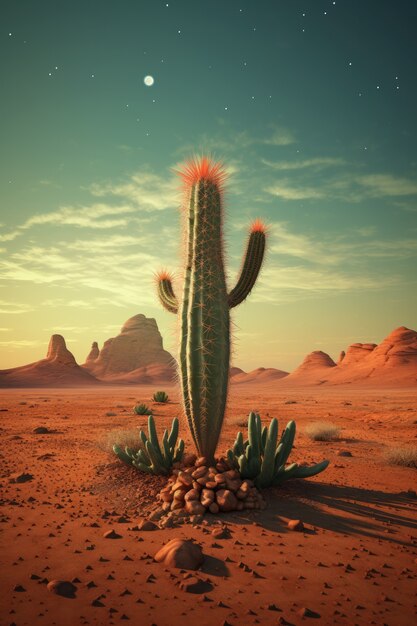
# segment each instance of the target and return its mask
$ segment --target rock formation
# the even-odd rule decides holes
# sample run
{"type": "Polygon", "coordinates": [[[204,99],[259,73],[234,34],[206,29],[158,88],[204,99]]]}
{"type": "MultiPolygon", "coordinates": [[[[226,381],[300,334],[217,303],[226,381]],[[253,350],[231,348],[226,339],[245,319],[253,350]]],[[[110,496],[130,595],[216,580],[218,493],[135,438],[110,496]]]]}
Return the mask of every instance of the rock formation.
{"type": "MultiPolygon", "coordinates": [[[[163,347],[163,341],[155,319],[149,318],[142,314],[138,314],[129,319],[123,326],[119,335],[106,341],[95,360],[88,358],[83,367],[98,378],[111,382],[153,382],[148,372],[149,368],[162,368],[163,379],[172,379],[175,363],[173,358],[163,347]],[[144,381],[144,377],[149,379],[144,381]]],[[[94,345],[89,358],[94,349],[94,345]]]]}
{"type": "Polygon", "coordinates": [[[293,373],[294,374],[297,372],[313,371],[319,369],[324,369],[336,367],[335,363],[328,354],[322,351],[316,350],[307,355],[302,363],[293,373]]]}
{"type": "Polygon", "coordinates": [[[87,357],[85,365],[86,364],[88,364],[94,361],[96,361],[99,356],[100,352],[99,349],[98,344],[95,340],[92,344],[91,349],[87,357]]]}
{"type": "Polygon", "coordinates": [[[310,385],[327,384],[348,384],[396,386],[401,385],[417,385],[417,332],[402,326],[391,332],[380,344],[368,343],[354,343],[347,349],[346,354],[342,351],[337,366],[328,355],[320,351],[314,352],[307,356],[302,364],[283,381],[284,384],[310,385]]]}
{"type": "Polygon", "coordinates": [[[267,383],[280,380],[288,375],[288,372],[283,371],[275,368],[265,368],[261,367],[256,369],[249,372],[244,372],[242,371],[234,374],[231,379],[231,383],[235,384],[250,383],[267,383]]]}
{"type": "Polygon", "coordinates": [[[64,338],[60,335],[54,334],[51,338],[49,344],[46,358],[30,364],[23,366],[6,370],[0,370],[0,387],[73,387],[100,384],[97,379],[77,364],[73,355],[67,348],[64,338]]]}
{"type": "Polygon", "coordinates": [[[348,347],[343,362],[344,367],[362,362],[363,359],[367,358],[372,351],[373,351],[377,344],[371,343],[354,343],[348,347]]]}

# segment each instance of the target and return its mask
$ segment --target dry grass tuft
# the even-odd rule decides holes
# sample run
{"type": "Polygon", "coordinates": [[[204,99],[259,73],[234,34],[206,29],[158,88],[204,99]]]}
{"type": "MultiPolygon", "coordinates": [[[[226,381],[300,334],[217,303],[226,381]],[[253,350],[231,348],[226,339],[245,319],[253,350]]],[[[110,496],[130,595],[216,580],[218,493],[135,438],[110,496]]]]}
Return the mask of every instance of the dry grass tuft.
{"type": "Polygon", "coordinates": [[[120,446],[124,449],[126,446],[135,451],[139,450],[140,446],[139,432],[139,428],[136,428],[128,430],[122,430],[120,429],[107,432],[98,442],[99,448],[109,453],[113,453],[113,445],[116,444],[120,446]]]}
{"type": "Polygon", "coordinates": [[[391,465],[395,465],[404,467],[415,468],[417,469],[417,447],[407,446],[399,446],[397,447],[393,447],[385,451],[383,456],[385,461],[386,462],[391,465]]]}
{"type": "Polygon", "coordinates": [[[241,428],[246,428],[248,425],[248,416],[241,417],[235,416],[227,418],[227,425],[233,426],[241,428]]]}
{"type": "Polygon", "coordinates": [[[332,423],[323,421],[315,422],[308,425],[305,429],[305,433],[311,440],[318,441],[333,441],[338,439],[341,431],[339,427],[332,423]]]}

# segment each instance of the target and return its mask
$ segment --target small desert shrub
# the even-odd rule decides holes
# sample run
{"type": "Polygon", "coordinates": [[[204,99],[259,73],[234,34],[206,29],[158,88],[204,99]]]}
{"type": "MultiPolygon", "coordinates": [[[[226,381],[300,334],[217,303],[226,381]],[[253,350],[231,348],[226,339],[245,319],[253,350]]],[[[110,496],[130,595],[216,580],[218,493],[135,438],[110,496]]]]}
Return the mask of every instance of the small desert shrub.
{"type": "Polygon", "coordinates": [[[167,403],[169,399],[168,395],[163,391],[158,391],[154,393],[153,398],[154,401],[160,403],[167,403]]]}
{"type": "Polygon", "coordinates": [[[98,445],[103,450],[110,453],[113,453],[113,445],[118,445],[124,449],[126,446],[137,452],[140,448],[139,428],[135,428],[128,430],[120,430],[120,429],[107,432],[99,441],[98,445]]]}
{"type": "Polygon", "coordinates": [[[305,433],[311,440],[318,441],[330,441],[337,440],[339,437],[341,429],[333,423],[321,421],[319,422],[314,422],[308,425],[305,429],[305,433]]]}
{"type": "Polygon", "coordinates": [[[133,408],[134,413],[138,415],[150,415],[152,414],[152,410],[147,407],[148,406],[142,403],[137,403],[133,408]]]}
{"type": "Polygon", "coordinates": [[[393,447],[384,452],[384,459],[388,464],[393,465],[403,466],[404,467],[417,468],[417,447],[407,446],[400,446],[396,447],[393,447]]]}
{"type": "Polygon", "coordinates": [[[243,428],[247,427],[248,423],[248,417],[244,416],[242,417],[236,416],[228,418],[227,421],[227,425],[243,428]]]}

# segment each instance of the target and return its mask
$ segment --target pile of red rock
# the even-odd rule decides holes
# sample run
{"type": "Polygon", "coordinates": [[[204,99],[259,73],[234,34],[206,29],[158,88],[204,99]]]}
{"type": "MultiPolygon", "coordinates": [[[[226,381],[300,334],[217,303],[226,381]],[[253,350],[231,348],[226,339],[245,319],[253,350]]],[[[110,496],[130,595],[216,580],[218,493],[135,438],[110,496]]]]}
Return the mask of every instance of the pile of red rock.
{"type": "Polygon", "coordinates": [[[264,509],[266,504],[262,496],[256,488],[252,480],[246,479],[242,480],[238,471],[230,468],[226,461],[221,460],[211,467],[205,457],[199,457],[191,467],[175,468],[166,487],[161,490],[159,497],[162,502],[162,509],[167,512],[184,510],[190,515],[202,515],[208,511],[214,514],[221,512],[240,511],[247,509],[264,509]]]}

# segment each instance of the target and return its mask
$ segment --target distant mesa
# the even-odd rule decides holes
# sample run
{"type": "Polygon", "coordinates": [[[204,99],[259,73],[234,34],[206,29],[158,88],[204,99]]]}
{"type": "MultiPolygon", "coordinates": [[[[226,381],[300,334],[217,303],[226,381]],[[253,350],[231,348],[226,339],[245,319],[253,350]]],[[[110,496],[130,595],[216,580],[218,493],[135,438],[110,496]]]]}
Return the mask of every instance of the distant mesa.
{"type": "Polygon", "coordinates": [[[154,379],[172,381],[175,373],[175,361],[170,353],[163,349],[163,341],[155,319],[149,318],[142,314],[138,314],[126,321],[118,335],[105,341],[103,347],[99,350],[97,343],[94,343],[83,367],[97,378],[107,382],[129,383],[150,382],[154,379]]]}
{"type": "MultiPolygon", "coordinates": [[[[264,383],[277,381],[289,375],[288,372],[273,368],[265,368],[261,367],[247,373],[242,370],[231,375],[231,383],[264,383]]],[[[241,368],[231,368],[234,370],[238,370],[241,368]]]]}
{"type": "Polygon", "coordinates": [[[337,366],[328,355],[320,351],[313,352],[304,359],[303,363],[281,382],[290,385],[352,384],[373,386],[377,385],[392,386],[417,385],[417,332],[402,326],[390,333],[380,344],[370,343],[355,343],[349,346],[347,350],[341,352],[337,366]]]}
{"type": "MultiPolygon", "coordinates": [[[[51,336],[46,358],[28,365],[0,371],[0,387],[76,387],[89,385],[173,383],[177,367],[174,358],[163,347],[163,341],[155,319],[139,314],[126,321],[118,335],[104,342],[102,349],[94,341],[84,364],[79,366],[71,352],[67,349],[64,337],[56,334],[51,336]]],[[[318,349],[307,355],[301,364],[290,374],[280,369],[260,367],[248,373],[235,366],[230,368],[230,381],[233,386],[241,384],[258,384],[273,385],[279,388],[322,385],[415,386],[417,382],[417,332],[402,326],[390,333],[380,344],[368,343],[354,343],[341,352],[336,364],[328,354],[318,349]]]]}
{"type": "Polygon", "coordinates": [[[74,357],[71,352],[67,349],[64,337],[55,333],[51,338],[49,344],[46,358],[40,360],[31,364],[6,370],[0,370],[0,387],[75,387],[89,385],[96,385],[100,383],[88,372],[77,364],[74,357]]]}
{"type": "Polygon", "coordinates": [[[307,355],[302,363],[293,373],[293,375],[299,372],[311,371],[311,370],[331,368],[336,367],[336,364],[330,356],[326,353],[322,351],[314,351],[307,355]]]}
{"type": "Polygon", "coordinates": [[[60,335],[51,335],[46,358],[31,364],[7,370],[0,370],[0,387],[75,387],[89,385],[112,384],[151,384],[172,382],[176,371],[175,361],[168,351],[164,351],[162,338],[155,320],[139,313],[128,320],[123,326],[119,335],[106,341],[100,352],[98,342],[93,342],[85,363],[81,366],[77,364],[73,354],[67,349],[64,337],[60,335]]]}
{"type": "Polygon", "coordinates": [[[245,374],[245,373],[241,368],[234,366],[230,368],[230,379],[234,378],[236,376],[239,374],[245,374]]]}

